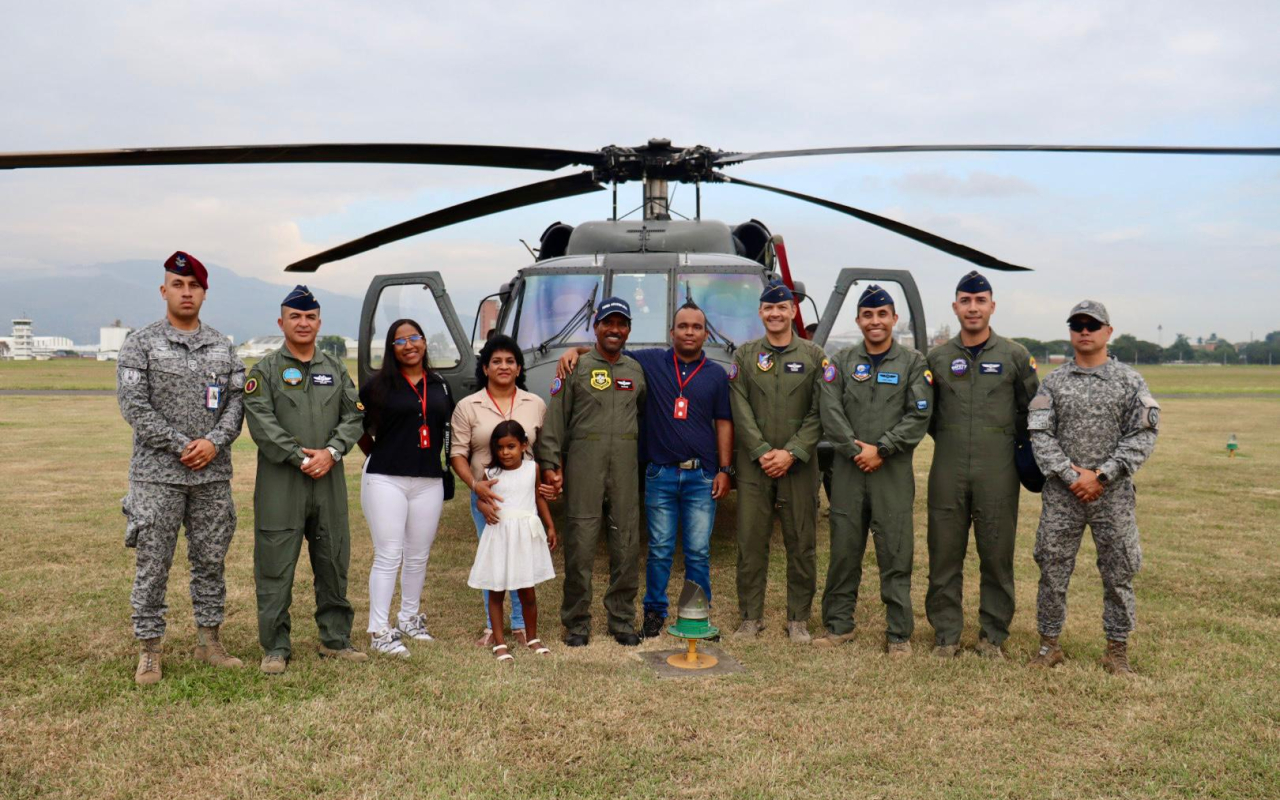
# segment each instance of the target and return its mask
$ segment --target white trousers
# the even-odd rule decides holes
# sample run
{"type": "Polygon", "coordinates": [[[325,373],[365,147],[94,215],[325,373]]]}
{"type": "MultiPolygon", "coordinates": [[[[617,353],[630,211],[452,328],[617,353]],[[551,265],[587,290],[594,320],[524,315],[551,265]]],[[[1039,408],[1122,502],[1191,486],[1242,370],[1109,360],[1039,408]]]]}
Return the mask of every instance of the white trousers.
{"type": "Polygon", "coordinates": [[[369,632],[374,633],[388,626],[389,609],[395,590],[397,572],[400,572],[401,604],[398,620],[403,623],[418,613],[430,549],[436,534],[443,506],[443,481],[439,478],[413,478],[364,472],[361,484],[361,501],[372,539],[374,554],[369,582],[369,632]]]}

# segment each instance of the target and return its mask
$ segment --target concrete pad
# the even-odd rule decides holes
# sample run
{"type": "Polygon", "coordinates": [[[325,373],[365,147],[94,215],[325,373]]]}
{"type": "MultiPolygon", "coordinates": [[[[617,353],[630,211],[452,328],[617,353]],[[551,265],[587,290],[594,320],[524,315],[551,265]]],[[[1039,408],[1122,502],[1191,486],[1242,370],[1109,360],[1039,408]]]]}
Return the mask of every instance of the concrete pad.
{"type": "Polygon", "coordinates": [[[641,651],[636,655],[661,678],[695,678],[710,677],[745,672],[742,664],[719,648],[709,644],[700,643],[698,649],[699,653],[705,653],[718,659],[718,663],[713,666],[701,669],[683,669],[672,666],[666,662],[669,656],[686,654],[686,649],[646,650],[641,651]]]}

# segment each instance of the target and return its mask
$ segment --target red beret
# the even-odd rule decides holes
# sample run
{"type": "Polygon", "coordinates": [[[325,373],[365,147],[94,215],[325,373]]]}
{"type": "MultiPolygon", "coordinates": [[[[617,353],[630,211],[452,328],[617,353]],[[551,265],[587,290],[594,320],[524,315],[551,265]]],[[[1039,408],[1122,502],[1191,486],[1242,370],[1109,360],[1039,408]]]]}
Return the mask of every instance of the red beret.
{"type": "Polygon", "coordinates": [[[194,277],[201,287],[207,291],[208,287],[207,270],[198,259],[182,251],[177,251],[164,262],[164,269],[175,274],[194,277]]]}

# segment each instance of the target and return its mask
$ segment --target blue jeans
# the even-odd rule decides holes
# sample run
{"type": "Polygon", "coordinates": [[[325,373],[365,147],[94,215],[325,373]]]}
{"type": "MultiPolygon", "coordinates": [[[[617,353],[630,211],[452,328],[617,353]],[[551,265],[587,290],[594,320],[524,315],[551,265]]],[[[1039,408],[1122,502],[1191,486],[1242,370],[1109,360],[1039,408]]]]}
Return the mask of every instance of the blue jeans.
{"type": "Polygon", "coordinates": [[[646,592],[643,603],[644,610],[656,612],[666,617],[668,609],[667,590],[671,572],[678,526],[681,536],[686,578],[702,587],[710,603],[709,556],[710,541],[717,505],[711,495],[715,474],[705,469],[683,470],[677,467],[648,464],[645,473],[645,503],[649,537],[649,546],[646,564],[646,592]]]}
{"type": "MultiPolygon", "coordinates": [[[[525,628],[522,606],[516,592],[512,591],[507,593],[509,597],[511,609],[510,616],[512,630],[525,628]]],[[[471,510],[479,538],[482,534],[487,523],[484,517],[479,511],[477,505],[477,498],[473,491],[471,495],[471,510]]],[[[486,612],[487,626],[491,630],[495,628],[488,613],[489,590],[482,590],[483,600],[486,612]]]]}

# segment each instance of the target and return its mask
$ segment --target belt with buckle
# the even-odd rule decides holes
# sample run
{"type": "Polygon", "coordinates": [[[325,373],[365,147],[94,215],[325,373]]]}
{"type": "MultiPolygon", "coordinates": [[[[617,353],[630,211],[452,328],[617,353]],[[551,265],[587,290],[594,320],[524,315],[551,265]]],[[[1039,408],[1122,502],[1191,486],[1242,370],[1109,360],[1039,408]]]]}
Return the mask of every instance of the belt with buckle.
{"type": "Polygon", "coordinates": [[[701,464],[700,459],[695,458],[677,463],[675,466],[682,470],[690,470],[701,469],[701,464]]]}

